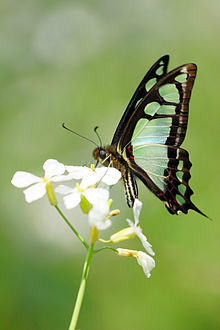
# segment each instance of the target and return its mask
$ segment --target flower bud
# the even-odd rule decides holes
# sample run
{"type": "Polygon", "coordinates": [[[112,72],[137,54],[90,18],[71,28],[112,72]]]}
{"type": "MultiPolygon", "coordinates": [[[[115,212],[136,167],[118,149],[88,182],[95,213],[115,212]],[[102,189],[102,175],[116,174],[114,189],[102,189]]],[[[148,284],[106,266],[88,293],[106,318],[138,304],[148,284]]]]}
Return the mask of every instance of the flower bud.
{"type": "Polygon", "coordinates": [[[83,212],[83,213],[88,214],[92,207],[92,205],[82,193],[81,196],[80,206],[83,212]]]}
{"type": "Polygon", "coordinates": [[[99,230],[94,226],[91,227],[90,236],[90,243],[93,244],[98,240],[99,232],[99,230]]]}
{"type": "Polygon", "coordinates": [[[46,184],[46,193],[48,198],[51,205],[56,206],[57,206],[57,202],[53,189],[51,181],[48,181],[46,184]]]}
{"type": "Polygon", "coordinates": [[[117,232],[110,237],[110,241],[113,243],[117,243],[122,241],[134,238],[136,235],[135,231],[131,227],[127,227],[127,228],[120,230],[122,231],[117,232]]]}
{"type": "Polygon", "coordinates": [[[110,198],[108,201],[109,205],[109,208],[111,208],[113,203],[113,199],[110,198]]]}

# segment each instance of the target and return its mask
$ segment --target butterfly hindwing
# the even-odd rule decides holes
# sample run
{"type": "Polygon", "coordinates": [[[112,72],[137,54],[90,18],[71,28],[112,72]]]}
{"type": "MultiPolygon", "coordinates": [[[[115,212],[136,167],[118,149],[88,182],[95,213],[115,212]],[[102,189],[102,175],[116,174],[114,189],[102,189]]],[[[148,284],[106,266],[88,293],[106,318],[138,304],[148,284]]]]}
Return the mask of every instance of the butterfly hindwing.
{"type": "Polygon", "coordinates": [[[134,172],[142,181],[158,198],[164,202],[171,214],[176,214],[180,211],[187,213],[189,209],[193,209],[200,213],[201,213],[190,200],[190,196],[194,193],[193,192],[188,183],[191,177],[190,173],[191,163],[189,160],[189,156],[187,151],[181,148],[170,146],[156,144],[148,145],[146,144],[141,147],[133,148],[132,153],[134,159],[129,159],[130,166],[134,172]]]}

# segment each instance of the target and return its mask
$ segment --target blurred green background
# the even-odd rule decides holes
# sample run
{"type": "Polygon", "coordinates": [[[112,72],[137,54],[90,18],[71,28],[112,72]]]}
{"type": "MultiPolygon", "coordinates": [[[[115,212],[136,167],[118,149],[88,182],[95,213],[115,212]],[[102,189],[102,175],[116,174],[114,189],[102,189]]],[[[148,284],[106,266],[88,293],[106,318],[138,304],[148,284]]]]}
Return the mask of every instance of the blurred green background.
{"type": "MultiPolygon", "coordinates": [[[[190,153],[190,159],[193,164],[191,186],[194,191],[193,202],[214,220],[210,221],[191,211],[187,215],[171,216],[160,202],[140,183],[140,198],[144,203],[141,221],[143,229],[156,252],[156,267],[152,272],[152,277],[148,280],[134,259],[120,258],[108,251],[94,256],[85,297],[78,325],[79,329],[104,330],[122,329],[131,330],[215,330],[220,328],[220,288],[219,277],[220,273],[219,254],[220,250],[219,197],[219,60],[219,0],[178,1],[145,0],[115,0],[75,1],[31,0],[27,1],[3,0],[0,5],[0,30],[1,50],[0,54],[1,106],[1,172],[0,289],[1,295],[0,318],[0,330],[25,330],[67,330],[80,280],[85,251],[45,199],[29,204],[24,201],[23,193],[9,183],[15,170],[23,170],[42,175],[42,163],[49,158],[54,158],[66,164],[81,165],[90,163],[93,146],[60,128],[63,121],[73,129],[95,140],[93,127],[99,125],[103,143],[109,143],[121,116],[132,94],[148,68],[162,55],[170,54],[170,69],[188,62],[195,62],[198,66],[198,73],[192,95],[187,136],[183,145],[190,153]]],[[[132,211],[127,208],[123,194],[123,188],[120,184],[112,190],[115,208],[121,208],[121,213],[109,230],[103,233],[103,237],[108,238],[109,234],[125,226],[125,217],[132,217],[132,211]]],[[[88,237],[87,219],[77,210],[65,212],[82,235],[88,237]]],[[[135,240],[118,245],[122,247],[141,249],[139,242],[135,240]]]]}

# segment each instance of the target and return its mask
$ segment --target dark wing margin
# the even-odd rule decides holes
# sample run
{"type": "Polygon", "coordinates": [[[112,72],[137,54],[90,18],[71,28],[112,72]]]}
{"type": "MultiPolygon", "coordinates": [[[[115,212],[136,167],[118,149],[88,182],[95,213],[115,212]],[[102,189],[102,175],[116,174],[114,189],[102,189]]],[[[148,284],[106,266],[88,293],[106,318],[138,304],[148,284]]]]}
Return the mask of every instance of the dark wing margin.
{"type": "Polygon", "coordinates": [[[138,102],[140,102],[147,94],[152,86],[160,80],[167,72],[168,65],[169,59],[169,55],[164,55],[166,56],[161,57],[150,69],[144,77],[143,79],[137,88],[128,105],[121,119],[115,132],[112,140],[111,145],[117,145],[118,142],[126,124],[129,119],[134,112],[137,106],[138,102]]]}

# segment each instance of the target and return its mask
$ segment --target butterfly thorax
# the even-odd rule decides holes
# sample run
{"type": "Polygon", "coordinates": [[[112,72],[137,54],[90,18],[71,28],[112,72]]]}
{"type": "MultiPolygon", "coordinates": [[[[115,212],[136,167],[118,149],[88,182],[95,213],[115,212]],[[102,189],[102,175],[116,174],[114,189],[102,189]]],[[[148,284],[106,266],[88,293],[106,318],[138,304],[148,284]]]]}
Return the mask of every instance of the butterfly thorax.
{"type": "Polygon", "coordinates": [[[139,197],[138,196],[138,190],[135,178],[133,172],[129,167],[128,163],[127,162],[119,152],[117,152],[116,147],[113,145],[106,145],[108,146],[100,147],[96,148],[93,152],[93,157],[99,162],[106,167],[111,166],[117,169],[121,172],[122,178],[124,185],[127,202],[127,203],[129,207],[133,207],[135,198],[139,197]]]}

